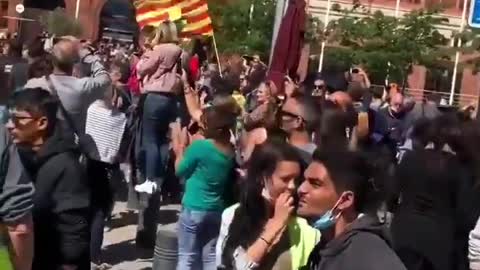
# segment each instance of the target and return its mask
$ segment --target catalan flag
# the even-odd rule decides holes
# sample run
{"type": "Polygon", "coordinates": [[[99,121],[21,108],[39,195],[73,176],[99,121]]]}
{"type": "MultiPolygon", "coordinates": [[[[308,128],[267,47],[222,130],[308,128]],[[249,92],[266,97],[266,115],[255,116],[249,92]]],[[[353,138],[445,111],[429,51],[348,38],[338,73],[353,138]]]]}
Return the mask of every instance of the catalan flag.
{"type": "Polygon", "coordinates": [[[201,35],[213,35],[212,21],[208,13],[208,5],[206,0],[136,0],[134,3],[136,10],[136,18],[138,23],[141,28],[147,25],[151,25],[156,26],[167,20],[174,21],[182,18],[185,24],[182,30],[181,36],[186,37],[201,35]]]}

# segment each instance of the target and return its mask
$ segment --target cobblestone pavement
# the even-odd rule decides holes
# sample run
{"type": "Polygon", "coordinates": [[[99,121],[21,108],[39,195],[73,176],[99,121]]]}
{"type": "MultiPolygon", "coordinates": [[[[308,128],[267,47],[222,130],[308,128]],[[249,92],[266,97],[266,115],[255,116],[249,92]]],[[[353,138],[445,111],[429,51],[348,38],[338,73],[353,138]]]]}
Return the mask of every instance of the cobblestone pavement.
{"type": "MultiPolygon", "coordinates": [[[[153,251],[140,249],[135,246],[135,240],[137,217],[136,212],[129,212],[126,207],[126,203],[120,202],[116,202],[114,210],[114,215],[112,220],[109,224],[111,229],[105,232],[104,246],[102,256],[104,258],[104,262],[113,265],[113,270],[148,270],[152,269],[152,259],[153,251]]],[[[161,206],[160,219],[163,211],[167,211],[172,212],[172,210],[179,211],[180,206],[178,205],[161,206]]],[[[176,226],[172,223],[167,225],[158,225],[174,230],[176,226]]]]}

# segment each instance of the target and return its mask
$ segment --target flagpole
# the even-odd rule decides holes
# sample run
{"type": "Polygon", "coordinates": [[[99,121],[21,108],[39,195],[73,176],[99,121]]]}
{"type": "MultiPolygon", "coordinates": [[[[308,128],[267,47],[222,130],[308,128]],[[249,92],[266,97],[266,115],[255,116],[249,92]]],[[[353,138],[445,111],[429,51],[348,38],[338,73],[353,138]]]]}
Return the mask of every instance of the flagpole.
{"type": "Polygon", "coordinates": [[[274,22],[274,26],[270,50],[269,65],[271,64],[275,47],[278,34],[283,18],[285,7],[287,0],[277,0],[276,5],[275,15],[274,22]]]}
{"type": "Polygon", "coordinates": [[[395,14],[395,18],[398,18],[400,9],[400,0],[398,0],[396,1],[395,14]]]}
{"type": "Polygon", "coordinates": [[[214,48],[217,61],[217,63],[219,70],[220,75],[223,79],[222,69],[219,56],[216,40],[214,32],[212,34],[214,48]]]}

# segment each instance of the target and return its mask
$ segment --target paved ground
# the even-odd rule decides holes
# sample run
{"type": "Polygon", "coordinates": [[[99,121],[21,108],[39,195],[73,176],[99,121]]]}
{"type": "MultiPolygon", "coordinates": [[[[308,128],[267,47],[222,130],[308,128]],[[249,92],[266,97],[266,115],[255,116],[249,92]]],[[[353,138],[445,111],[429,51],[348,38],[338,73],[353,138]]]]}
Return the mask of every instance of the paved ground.
{"type": "MultiPolygon", "coordinates": [[[[137,216],[136,212],[128,212],[126,208],[126,203],[118,202],[115,205],[113,221],[110,224],[112,229],[105,233],[103,256],[105,262],[114,266],[112,270],[148,270],[152,269],[152,259],[153,251],[149,250],[140,250],[135,245],[135,239],[137,216]]],[[[162,206],[160,216],[168,211],[170,215],[173,211],[179,212],[180,205],[169,205],[167,206],[162,206]]],[[[165,226],[173,230],[175,229],[175,224],[169,224],[165,226]]]]}

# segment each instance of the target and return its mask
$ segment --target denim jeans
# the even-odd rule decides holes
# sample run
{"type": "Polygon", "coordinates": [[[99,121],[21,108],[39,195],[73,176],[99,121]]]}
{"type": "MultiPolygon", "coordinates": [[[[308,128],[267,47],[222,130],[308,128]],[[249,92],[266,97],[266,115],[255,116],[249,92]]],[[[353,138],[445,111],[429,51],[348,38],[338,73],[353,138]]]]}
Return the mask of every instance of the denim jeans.
{"type": "Polygon", "coordinates": [[[144,163],[141,170],[145,177],[150,180],[156,181],[159,186],[162,184],[165,173],[165,169],[168,158],[169,140],[167,136],[169,129],[169,124],[175,120],[177,108],[176,103],[176,97],[172,95],[164,94],[149,93],[146,97],[143,106],[142,139],[142,146],[144,157],[144,163]]]}
{"type": "Polygon", "coordinates": [[[108,213],[106,213],[104,209],[96,209],[94,215],[93,213],[91,228],[90,252],[91,261],[95,263],[99,263],[101,259],[101,251],[104,239],[104,231],[106,220],[108,213]]]}
{"type": "Polygon", "coordinates": [[[92,189],[91,199],[92,207],[90,254],[91,260],[96,263],[100,261],[102,244],[103,244],[104,231],[106,220],[110,215],[113,208],[114,197],[111,175],[118,165],[114,164],[110,164],[94,160],[88,160],[88,169],[89,179],[95,179],[91,187],[92,189]]]}
{"type": "Polygon", "coordinates": [[[221,224],[221,211],[196,211],[187,209],[183,209],[180,215],[178,225],[178,261],[177,270],[216,270],[215,249],[217,240],[221,224]]]}

